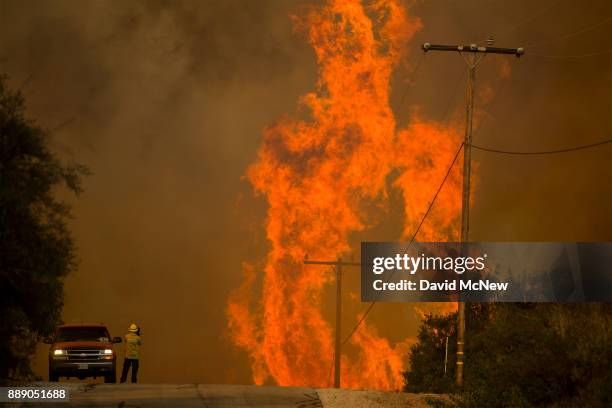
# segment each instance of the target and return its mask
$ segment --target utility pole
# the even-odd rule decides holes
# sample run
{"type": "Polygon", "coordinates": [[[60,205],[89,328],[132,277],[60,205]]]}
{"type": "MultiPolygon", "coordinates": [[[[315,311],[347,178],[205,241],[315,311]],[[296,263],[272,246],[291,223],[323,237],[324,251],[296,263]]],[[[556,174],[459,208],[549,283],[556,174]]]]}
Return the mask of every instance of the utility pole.
{"type": "Polygon", "coordinates": [[[336,278],[336,303],[335,334],[334,368],[334,388],[340,388],[341,349],[341,324],[342,302],[342,266],[360,266],[360,263],[352,262],[344,262],[339,256],[336,261],[313,261],[306,259],[304,260],[304,264],[309,265],[322,265],[335,266],[336,278]]]}
{"type": "MultiPolygon", "coordinates": [[[[458,52],[463,58],[467,66],[468,71],[465,138],[463,146],[464,152],[463,184],[462,195],[461,240],[462,244],[468,243],[469,237],[470,180],[471,170],[471,151],[475,85],[475,78],[476,68],[486,54],[505,54],[519,57],[524,54],[524,48],[506,48],[492,47],[493,41],[491,37],[487,42],[487,46],[479,46],[475,44],[465,45],[436,45],[428,43],[423,44],[422,48],[424,52],[435,51],[443,51],[458,52]]],[[[463,376],[465,333],[465,303],[459,299],[458,307],[457,336],[456,386],[463,387],[463,376]]]]}

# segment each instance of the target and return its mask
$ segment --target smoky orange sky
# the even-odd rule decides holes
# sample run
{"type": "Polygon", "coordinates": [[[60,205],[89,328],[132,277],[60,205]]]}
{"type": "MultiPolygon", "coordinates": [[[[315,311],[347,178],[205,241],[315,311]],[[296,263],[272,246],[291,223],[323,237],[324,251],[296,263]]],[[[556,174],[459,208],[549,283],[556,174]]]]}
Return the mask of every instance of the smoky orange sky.
{"type": "MultiPolygon", "coordinates": [[[[65,159],[85,163],[94,173],[84,180],[85,191],[77,200],[67,197],[75,209],[71,224],[80,258],[80,269],[66,279],[64,321],[106,321],[113,335],[121,335],[132,320],[142,325],[144,341],[141,381],[155,383],[252,383],[249,355],[231,343],[227,329],[226,307],[229,294],[242,284],[243,261],[261,266],[269,247],[264,228],[267,206],[265,197],[256,197],[244,175],[257,158],[263,129],[286,115],[295,114],[299,97],[316,89],[318,74],[315,53],[304,34],[295,31],[291,15],[300,15],[309,1],[42,1],[0,0],[0,73],[10,76],[10,85],[23,91],[31,117],[52,132],[51,145],[65,159]]],[[[599,23],[612,14],[612,4],[605,0],[587,2],[550,0],[544,1],[405,1],[409,15],[422,23],[391,75],[389,99],[398,127],[407,127],[415,114],[432,121],[446,119],[463,127],[465,78],[463,61],[455,53],[429,53],[423,58],[415,77],[410,77],[420,57],[420,43],[481,43],[493,34],[498,46],[525,46],[528,54],[520,59],[487,57],[477,71],[477,110],[489,112],[474,137],[474,143],[509,150],[554,149],[611,138],[612,123],[612,53],[582,58],[547,58],[528,55],[581,55],[610,49],[611,22],[570,37],[563,37],[599,23]]],[[[503,156],[473,151],[478,177],[471,216],[471,239],[485,241],[538,241],[553,240],[612,241],[612,148],[608,146],[564,155],[540,157],[503,156]]],[[[378,304],[367,319],[380,335],[394,342],[416,335],[419,311],[409,304],[378,304]]],[[[390,189],[389,209],[375,226],[350,242],[356,250],[359,239],[397,240],[404,228],[402,197],[390,189]]],[[[360,309],[358,271],[346,271],[344,328],[351,328],[360,309]]],[[[327,321],[333,323],[333,287],[330,283],[322,312],[327,321]]],[[[35,369],[46,376],[45,346],[40,348],[35,369]]]]}

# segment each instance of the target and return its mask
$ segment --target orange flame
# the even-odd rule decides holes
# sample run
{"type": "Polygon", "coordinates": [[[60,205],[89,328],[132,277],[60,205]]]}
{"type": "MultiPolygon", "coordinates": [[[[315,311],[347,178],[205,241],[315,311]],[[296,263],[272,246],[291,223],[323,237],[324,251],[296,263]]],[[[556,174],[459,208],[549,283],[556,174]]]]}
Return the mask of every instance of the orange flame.
{"type": "MultiPolygon", "coordinates": [[[[308,9],[305,18],[294,18],[297,28],[306,33],[316,55],[319,68],[317,90],[300,98],[300,117],[286,117],[265,129],[257,162],[249,168],[247,176],[257,193],[265,195],[269,204],[266,231],[271,246],[263,272],[263,289],[260,302],[250,298],[255,277],[254,268],[245,266],[245,283],[230,298],[228,307],[229,329],[234,343],[248,352],[252,360],[253,380],[258,385],[270,380],[280,385],[329,386],[331,360],[333,355],[332,329],[321,313],[324,288],[334,280],[331,271],[302,265],[306,254],[316,259],[335,259],[337,255],[350,250],[348,235],[374,224],[364,209],[369,205],[384,206],[388,187],[387,177],[394,168],[401,172],[391,187],[401,189],[405,200],[406,234],[416,226],[454,154],[461,138],[456,131],[415,118],[407,129],[397,132],[395,119],[389,104],[390,76],[405,52],[407,43],[421,26],[419,19],[409,17],[397,0],[379,0],[363,4],[357,0],[329,0],[325,5],[308,9]]],[[[343,356],[343,387],[401,389],[404,359],[410,340],[393,345],[365,324],[352,336],[351,343],[358,351],[355,359],[343,356]]],[[[421,235],[429,239],[441,239],[455,236],[460,203],[459,180],[454,174],[421,235]]]]}
{"type": "MultiPolygon", "coordinates": [[[[406,219],[404,227],[403,239],[409,239],[418,226],[439,186],[460,145],[462,138],[460,132],[456,128],[421,120],[418,116],[414,116],[408,128],[399,132],[396,147],[397,154],[396,163],[404,170],[395,181],[394,186],[400,189],[404,197],[404,202],[406,219]]],[[[418,237],[423,241],[433,242],[450,240],[455,241],[459,239],[459,228],[461,209],[461,172],[452,171],[437,199],[434,207],[421,227],[418,237]]],[[[457,163],[453,170],[458,170],[461,163],[457,163]]]]}

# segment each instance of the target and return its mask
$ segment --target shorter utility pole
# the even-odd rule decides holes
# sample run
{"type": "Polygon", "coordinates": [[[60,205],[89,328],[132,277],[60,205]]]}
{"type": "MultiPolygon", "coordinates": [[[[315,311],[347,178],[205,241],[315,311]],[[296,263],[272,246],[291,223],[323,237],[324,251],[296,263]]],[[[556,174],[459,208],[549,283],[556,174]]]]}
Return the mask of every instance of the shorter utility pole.
{"type": "Polygon", "coordinates": [[[306,259],[304,260],[304,264],[309,265],[320,265],[335,266],[336,278],[336,301],[335,336],[334,368],[334,388],[340,388],[341,349],[341,324],[342,302],[342,266],[360,266],[360,263],[352,262],[345,262],[339,257],[334,261],[313,261],[306,259]]]}
{"type": "MultiPolygon", "coordinates": [[[[464,153],[462,203],[461,234],[462,252],[468,240],[469,236],[470,183],[471,163],[472,125],[474,108],[475,80],[476,68],[486,54],[502,54],[520,56],[524,54],[524,48],[506,48],[492,47],[494,41],[491,37],[487,42],[487,46],[480,46],[475,44],[465,45],[437,45],[425,42],[422,46],[423,52],[436,51],[457,52],[463,57],[468,69],[465,137],[463,147],[464,153]]],[[[465,333],[465,303],[458,299],[457,337],[456,386],[463,386],[464,351],[465,333]]]]}

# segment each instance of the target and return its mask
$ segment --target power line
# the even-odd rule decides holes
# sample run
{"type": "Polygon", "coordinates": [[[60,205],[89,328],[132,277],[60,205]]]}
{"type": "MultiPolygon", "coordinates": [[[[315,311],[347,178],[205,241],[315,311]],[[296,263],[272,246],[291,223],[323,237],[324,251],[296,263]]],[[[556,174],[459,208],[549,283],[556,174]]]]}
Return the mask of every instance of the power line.
{"type": "Polygon", "coordinates": [[[547,6],[540,9],[538,11],[529,13],[529,15],[518,23],[517,23],[510,28],[502,30],[501,34],[497,34],[496,36],[502,36],[509,33],[526,24],[546,13],[552,9],[562,1],[558,0],[552,2],[547,6]]]}
{"type": "Polygon", "coordinates": [[[565,34],[555,38],[534,43],[525,45],[524,48],[530,48],[537,47],[555,42],[561,40],[573,37],[592,30],[596,28],[606,24],[612,21],[612,16],[610,16],[605,19],[599,22],[583,28],[574,32],[567,34],[565,34]]]}
{"type": "MultiPolygon", "coordinates": [[[[510,80],[512,73],[511,73],[499,83],[499,85],[491,100],[488,104],[483,116],[481,120],[479,121],[478,126],[474,132],[474,136],[478,135],[484,124],[489,116],[489,114],[498,99],[498,96],[502,94],[510,80]]],[[[514,62],[512,66],[517,66],[518,62],[514,62]]]]}
{"type": "MultiPolygon", "coordinates": [[[[444,177],[430,203],[418,226],[414,232],[409,242],[408,247],[413,243],[415,239],[431,210],[441,190],[449,176],[459,155],[464,145],[463,141],[454,156],[453,160],[448,168],[444,177]]],[[[341,345],[345,345],[365,320],[380,296],[380,292],[376,299],[371,302],[359,320],[354,326],[342,342],[341,345]]],[[[393,276],[394,270],[387,277],[387,282],[393,276]]]]}
{"type": "Polygon", "coordinates": [[[53,133],[57,132],[63,128],[68,126],[72,124],[76,119],[76,117],[71,117],[62,122],[58,124],[52,128],[48,130],[49,133],[53,133]]]}
{"type": "Polygon", "coordinates": [[[597,56],[604,55],[612,53],[612,49],[602,51],[583,54],[573,55],[555,55],[535,54],[527,52],[526,55],[536,57],[556,59],[577,59],[597,56]]]}
{"type": "MultiPolygon", "coordinates": [[[[446,121],[447,117],[450,112],[450,109],[455,98],[460,85],[463,81],[463,78],[465,74],[463,70],[461,73],[457,81],[455,81],[455,86],[452,91],[449,95],[449,98],[445,104],[445,108],[440,118],[439,122],[443,125],[446,121]]],[[[410,82],[405,89],[399,105],[400,109],[403,105],[404,100],[409,90],[411,81],[410,82]]],[[[421,57],[417,63],[417,68],[413,72],[411,76],[413,79],[417,72],[421,62],[423,58],[424,53],[422,52],[421,57]]]]}
{"type": "Polygon", "coordinates": [[[465,74],[465,70],[462,70],[458,81],[456,81],[456,84],[452,93],[451,93],[446,105],[444,112],[440,119],[440,123],[442,124],[446,123],[446,120],[452,106],[452,104],[456,96],[461,83],[463,83],[463,79],[465,74]]]}
{"type": "Polygon", "coordinates": [[[471,144],[471,147],[479,150],[489,152],[502,154],[515,155],[542,155],[563,153],[577,151],[596,147],[611,143],[612,143],[612,139],[609,139],[590,144],[577,146],[566,148],[553,150],[533,151],[513,151],[497,149],[490,148],[471,144]]]}
{"type": "Polygon", "coordinates": [[[409,79],[406,87],[403,93],[398,106],[401,108],[407,95],[412,83],[414,82],[414,79],[420,68],[423,61],[425,57],[425,53],[420,53],[420,55],[414,68],[409,76],[409,79]]]}

